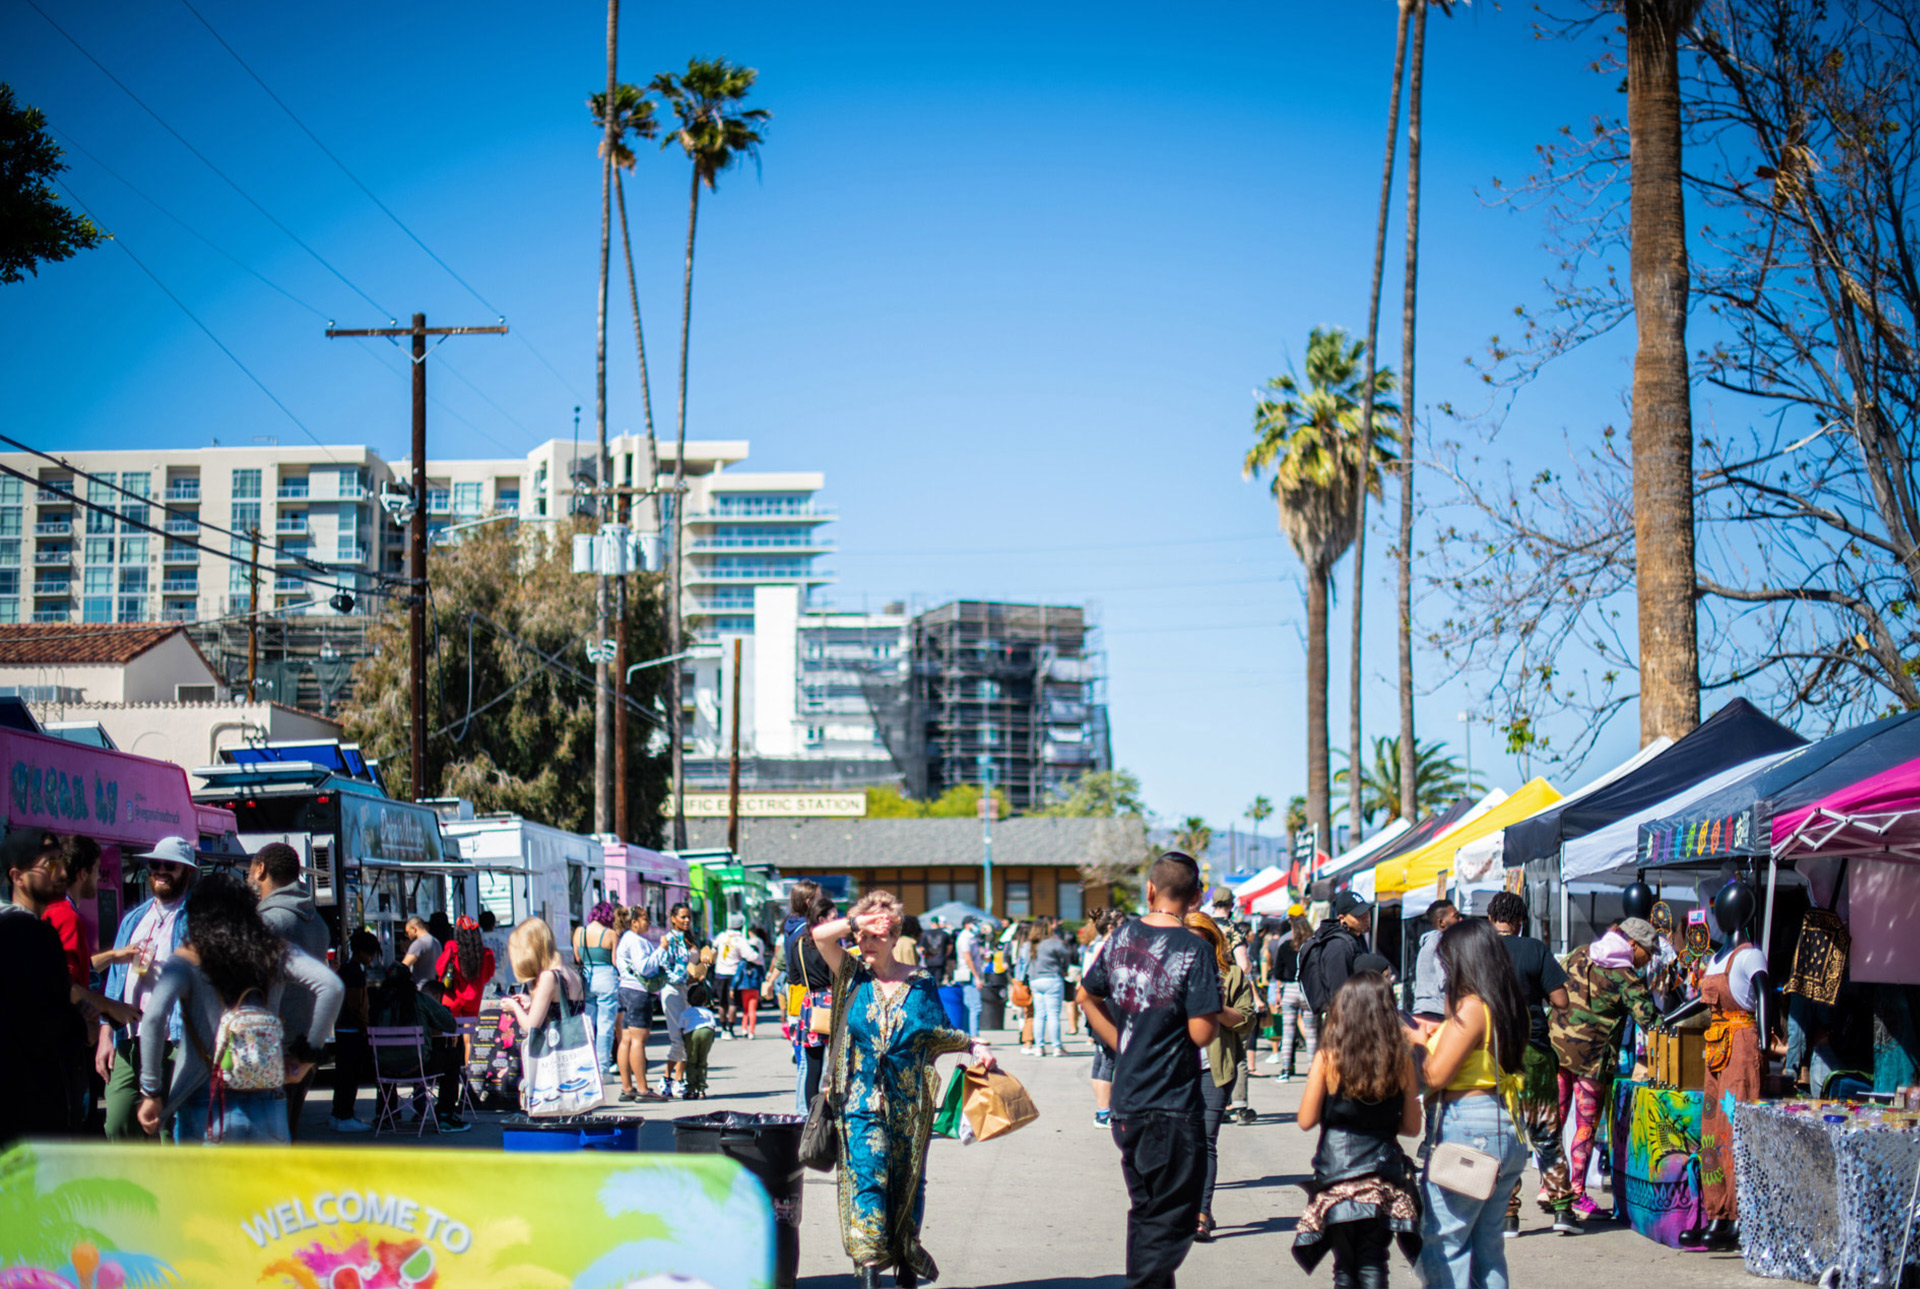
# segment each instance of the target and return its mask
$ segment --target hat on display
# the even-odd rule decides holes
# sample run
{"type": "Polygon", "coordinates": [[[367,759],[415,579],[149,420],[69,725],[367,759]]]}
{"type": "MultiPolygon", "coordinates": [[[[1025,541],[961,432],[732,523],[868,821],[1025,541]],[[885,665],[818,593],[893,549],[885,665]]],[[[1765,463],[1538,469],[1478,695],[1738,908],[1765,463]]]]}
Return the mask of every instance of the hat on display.
{"type": "Polygon", "coordinates": [[[1628,939],[1643,948],[1654,950],[1658,942],[1658,933],[1650,922],[1643,918],[1633,917],[1622,920],[1619,929],[1628,939]]]}
{"type": "Polygon", "coordinates": [[[179,836],[170,836],[162,839],[154,845],[153,849],[134,858],[170,863],[197,869],[199,865],[197,856],[191,843],[179,836]]]}
{"type": "Polygon", "coordinates": [[[1335,917],[1350,916],[1372,916],[1372,906],[1352,891],[1342,891],[1332,901],[1332,912],[1335,917]]]}

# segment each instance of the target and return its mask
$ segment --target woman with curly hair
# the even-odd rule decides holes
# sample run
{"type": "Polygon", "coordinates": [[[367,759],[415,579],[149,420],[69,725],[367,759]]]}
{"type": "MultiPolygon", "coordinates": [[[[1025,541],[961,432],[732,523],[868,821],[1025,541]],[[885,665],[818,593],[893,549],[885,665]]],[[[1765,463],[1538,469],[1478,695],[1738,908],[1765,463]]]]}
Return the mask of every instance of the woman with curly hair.
{"type": "Polygon", "coordinates": [[[586,982],[589,1012],[595,1028],[594,1041],[603,1076],[618,1073],[614,1058],[615,1029],[618,1012],[618,974],[613,960],[620,936],[615,927],[616,905],[602,900],[593,906],[585,923],[574,927],[572,939],[575,961],[586,982]]]}
{"type": "Polygon", "coordinates": [[[244,1016],[250,1021],[276,1017],[282,1027],[295,1014],[309,1017],[304,1033],[284,1033],[284,1052],[268,1054],[279,1059],[283,1085],[300,1082],[330,1037],[344,997],[344,984],[325,964],[281,940],[261,920],[255,894],[242,877],[224,870],[204,874],[186,897],[186,940],[164,964],[141,1021],[138,1123],[150,1135],[155,1135],[172,1115],[176,1143],[290,1142],[284,1087],[246,1090],[218,1087],[210,1072],[221,1063],[222,1020],[244,1016]],[[169,1014],[178,1005],[186,1039],[175,1053],[171,1083],[162,1091],[169,1014]],[[293,1005],[301,994],[307,1006],[293,1005]]]}
{"type": "Polygon", "coordinates": [[[925,1200],[925,1153],[936,1109],[935,1061],[942,1053],[966,1051],[992,1069],[994,1060],[989,1046],[950,1026],[931,975],[900,960],[893,954],[905,913],[898,899],[887,891],[871,891],[854,904],[847,917],[822,921],[811,929],[811,940],[833,974],[833,1027],[828,1050],[832,1068],[827,1093],[838,1113],[840,1136],[838,1195],[843,1243],[864,1289],[877,1289],[879,1270],[892,1266],[896,1285],[909,1288],[935,1280],[937,1268],[918,1240],[925,1200]],[[855,954],[842,948],[844,938],[855,941],[855,954]]]}
{"type": "Polygon", "coordinates": [[[1307,1208],[1298,1221],[1292,1254],[1309,1274],[1331,1249],[1336,1289],[1386,1289],[1389,1247],[1397,1240],[1404,1255],[1413,1260],[1421,1253],[1420,1212],[1412,1165],[1396,1138],[1420,1133],[1423,1103],[1407,1037],[1400,1023],[1390,985],[1378,972],[1357,972],[1334,995],[1319,1046],[1311,1064],[1296,1121],[1301,1130],[1320,1129],[1307,1208]]]}
{"type": "Polygon", "coordinates": [[[436,964],[436,977],[445,989],[443,1000],[455,1017],[477,1017],[480,1012],[483,989],[496,970],[493,952],[484,945],[478,922],[463,915],[456,921],[454,938],[444,946],[436,964]]]}
{"type": "Polygon", "coordinates": [[[1234,961],[1228,939],[1211,916],[1196,909],[1185,916],[1185,925],[1208,942],[1214,953],[1221,986],[1222,1007],[1215,1036],[1200,1055],[1207,1074],[1201,1080],[1206,1161],[1196,1240],[1211,1243],[1215,1226],[1211,1210],[1218,1168],[1218,1136],[1241,1059],[1245,1053],[1245,1038],[1256,1022],[1255,999],[1252,985],[1234,961]]]}

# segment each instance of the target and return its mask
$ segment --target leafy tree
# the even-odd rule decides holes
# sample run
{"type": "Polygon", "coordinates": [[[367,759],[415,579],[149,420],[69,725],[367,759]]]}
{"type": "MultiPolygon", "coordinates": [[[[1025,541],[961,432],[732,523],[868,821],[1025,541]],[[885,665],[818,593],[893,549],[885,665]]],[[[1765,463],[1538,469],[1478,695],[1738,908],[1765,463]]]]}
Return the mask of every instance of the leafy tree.
{"type": "MultiPolygon", "coordinates": [[[[686,449],[688,365],[695,240],[701,186],[717,192],[717,176],[747,158],[757,159],[765,125],[772,115],[765,109],[742,106],[757,79],[758,71],[718,59],[704,60],[690,59],[684,74],[659,73],[649,87],[663,97],[675,113],[676,125],[662,138],[662,149],[677,143],[691,163],[691,183],[685,255],[674,478],[675,496],[684,484],[686,449]]],[[[682,649],[684,506],[675,506],[670,611],[669,652],[682,649]]],[[[670,707],[676,721],[681,707],[680,668],[670,668],[670,707]]],[[[674,779],[681,782],[683,740],[676,737],[672,743],[674,779]]],[[[676,835],[675,844],[684,844],[684,838],[676,835]]],[[[676,834],[681,826],[676,814],[676,834]]]]}
{"type": "Polygon", "coordinates": [[[67,260],[79,250],[93,248],[106,236],[91,220],[61,205],[50,179],[69,168],[61,159],[61,151],[47,133],[45,115],[38,109],[17,103],[10,86],[0,81],[0,285],[22,282],[26,273],[37,275],[39,263],[67,260]]]}
{"type": "MultiPolygon", "coordinates": [[[[1309,335],[1305,382],[1292,373],[1269,380],[1254,414],[1255,445],[1246,453],[1242,472],[1251,479],[1269,471],[1281,529],[1306,570],[1308,815],[1330,837],[1330,762],[1328,726],[1328,615],[1332,569],[1354,540],[1354,498],[1361,488],[1379,496],[1381,464],[1394,461],[1392,419],[1400,409],[1376,398],[1372,429],[1363,436],[1359,414],[1364,344],[1350,341],[1343,330],[1314,328],[1309,335]]],[[[1375,375],[1376,394],[1392,391],[1394,373],[1380,368],[1375,375]]]]}
{"type": "MultiPolygon", "coordinates": [[[[1484,792],[1484,786],[1469,779],[1456,756],[1443,754],[1441,743],[1416,743],[1415,768],[1415,819],[1447,805],[1462,796],[1484,792]]],[[[1403,762],[1397,737],[1375,737],[1372,764],[1363,766],[1359,778],[1362,823],[1370,826],[1375,816],[1384,813],[1388,821],[1407,816],[1401,807],[1401,771],[1403,762]]],[[[1336,783],[1351,784],[1350,768],[1343,768],[1335,774],[1336,783]]]]}
{"type": "Polygon", "coordinates": [[[1069,793],[1031,812],[1036,815],[1055,817],[1112,817],[1135,815],[1146,818],[1150,813],[1145,806],[1140,782],[1137,776],[1124,769],[1090,772],[1075,781],[1069,793]]]}
{"type": "Polygon", "coordinates": [[[1146,807],[1139,777],[1124,769],[1090,772],[1075,781],[1070,792],[1032,812],[1036,816],[1115,819],[1123,825],[1096,835],[1093,853],[1080,869],[1083,886],[1090,890],[1106,890],[1111,906],[1132,911],[1144,872],[1158,856],[1146,833],[1152,814],[1146,807]]]}
{"type": "MultiPolygon", "coordinates": [[[[594,598],[572,570],[568,534],[522,533],[502,524],[470,530],[454,547],[436,548],[429,564],[429,753],[441,776],[437,791],[470,799],[481,810],[507,810],[574,832],[592,831],[594,819],[595,686],[583,646],[596,635],[594,598]]],[[[411,796],[406,605],[397,595],[371,631],[372,654],[356,667],[354,699],[342,713],[347,733],[377,759],[395,797],[411,796]]],[[[628,763],[639,843],[658,844],[667,765],[653,732],[662,729],[660,667],[638,672],[627,694],[640,710],[630,711],[628,763]]],[[[652,575],[638,575],[644,592],[627,600],[629,637],[641,659],[665,655],[663,615],[652,575]]]]}
{"type": "MultiPolygon", "coordinates": [[[[947,789],[941,796],[931,801],[919,801],[906,797],[893,787],[879,786],[867,788],[867,815],[876,818],[946,818],[977,817],[983,790],[978,785],[960,784],[947,789]]],[[[999,818],[1007,818],[1011,810],[1003,790],[996,788],[993,794],[999,818]]]]}
{"type": "Polygon", "coordinates": [[[1182,820],[1172,839],[1174,848],[1187,854],[1200,861],[1204,861],[1211,844],[1213,831],[1200,816],[1188,816],[1182,820]]]}
{"type": "Polygon", "coordinates": [[[1284,821],[1286,829],[1290,836],[1304,830],[1308,824],[1305,796],[1296,794],[1288,799],[1284,821]]]}

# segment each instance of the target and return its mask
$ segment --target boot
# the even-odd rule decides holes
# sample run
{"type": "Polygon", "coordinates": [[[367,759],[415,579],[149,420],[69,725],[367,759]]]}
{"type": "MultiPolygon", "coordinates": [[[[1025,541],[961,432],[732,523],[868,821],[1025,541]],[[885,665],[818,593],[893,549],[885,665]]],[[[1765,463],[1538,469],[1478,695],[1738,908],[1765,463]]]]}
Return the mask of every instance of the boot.
{"type": "Polygon", "coordinates": [[[894,1283],[897,1289],[917,1289],[919,1281],[910,1261],[897,1263],[894,1275],[894,1283]]]}
{"type": "Polygon", "coordinates": [[[858,1281],[859,1289],[880,1289],[878,1268],[873,1266],[858,1266],[856,1270],[858,1281]]]}
{"type": "Polygon", "coordinates": [[[1705,1251],[1716,1252],[1730,1252],[1739,1250],[1739,1242],[1734,1222],[1729,1219],[1712,1219],[1707,1225],[1703,1245],[1705,1251]]]}
{"type": "Polygon", "coordinates": [[[1677,1235],[1678,1248],[1684,1251],[1705,1251],[1707,1234],[1710,1222],[1704,1218],[1699,1225],[1685,1229],[1677,1235]]]}

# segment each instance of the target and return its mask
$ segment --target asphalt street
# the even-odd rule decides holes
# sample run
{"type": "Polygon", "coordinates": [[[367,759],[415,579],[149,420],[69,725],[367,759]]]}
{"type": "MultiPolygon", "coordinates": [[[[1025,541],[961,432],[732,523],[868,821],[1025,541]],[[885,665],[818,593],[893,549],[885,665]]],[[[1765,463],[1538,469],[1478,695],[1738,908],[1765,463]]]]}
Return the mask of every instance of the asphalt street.
{"type": "MultiPolygon", "coordinates": [[[[1088,1074],[1092,1051],[1084,1037],[1069,1037],[1064,1059],[1022,1055],[1016,1032],[988,1033],[1004,1066],[1029,1088],[1041,1118],[1007,1138],[967,1145],[937,1138],[930,1147],[924,1241],[941,1268],[941,1285],[1005,1289],[1119,1289],[1123,1284],[1123,1239],[1127,1200],[1108,1130],[1094,1123],[1088,1074]]],[[[1221,1128],[1216,1241],[1194,1247],[1180,1279],[1191,1286],[1309,1284],[1290,1255],[1293,1227],[1302,1207],[1314,1137],[1293,1125],[1302,1084],[1256,1077],[1250,1094],[1258,1122],[1221,1128]]],[[[1659,1284],[1665,1289],[1756,1284],[1737,1255],[1684,1254],[1664,1248],[1608,1221],[1591,1223],[1582,1237],[1556,1237],[1545,1216],[1528,1203],[1520,1237],[1507,1243],[1512,1285],[1552,1285],[1602,1269],[1611,1284],[1659,1284]]],[[[609,1108],[642,1119],[641,1150],[673,1151],[673,1118],[722,1110],[781,1113],[793,1110],[792,1063],[770,1012],[757,1040],[715,1043],[709,1098],[696,1102],[609,1108]]],[[[808,1172],[803,1201],[801,1284],[807,1289],[839,1289],[854,1282],[839,1239],[833,1178],[808,1172]]],[[[303,1120],[307,1140],[326,1144],[417,1145],[413,1135],[341,1138],[326,1129],[326,1092],[313,1095],[303,1120]]],[[[499,1116],[482,1114],[471,1132],[437,1140],[458,1148],[499,1149],[499,1116]]],[[[1396,1255],[1392,1277],[1403,1286],[1419,1283],[1413,1271],[1396,1255]]],[[[657,1030],[649,1050],[656,1074],[665,1047],[657,1030]]],[[[1530,1169],[1521,1192],[1530,1198],[1539,1183],[1530,1169]]],[[[370,1118],[371,1096],[362,1094],[360,1116],[370,1118]]],[[[1330,1267],[1323,1265],[1316,1279],[1331,1283],[1330,1267]]],[[[956,1058],[942,1058],[943,1079],[956,1058]]]]}

